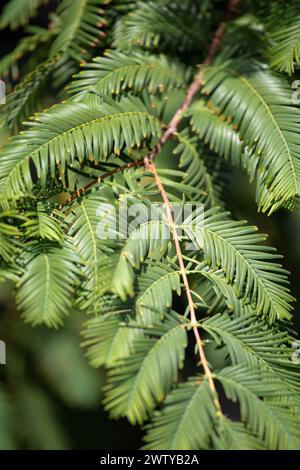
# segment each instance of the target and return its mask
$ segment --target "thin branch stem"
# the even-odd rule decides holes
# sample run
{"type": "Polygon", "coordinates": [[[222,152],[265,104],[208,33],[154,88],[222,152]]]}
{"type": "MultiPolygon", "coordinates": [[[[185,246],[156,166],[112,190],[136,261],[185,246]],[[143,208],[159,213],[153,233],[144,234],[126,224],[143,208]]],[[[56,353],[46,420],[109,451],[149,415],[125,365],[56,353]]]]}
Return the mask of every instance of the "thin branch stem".
{"type": "MultiPolygon", "coordinates": [[[[201,88],[202,86],[201,78],[202,74],[200,72],[189,87],[185,97],[181,105],[177,110],[168,125],[166,130],[159,141],[146,158],[151,161],[155,159],[156,155],[160,152],[164,144],[177,132],[180,121],[190,105],[194,97],[201,88]]],[[[211,64],[219,50],[221,45],[221,41],[226,29],[225,22],[222,22],[218,27],[211,43],[209,47],[208,54],[202,65],[206,66],[211,64]]],[[[225,20],[228,21],[235,10],[235,9],[240,0],[229,0],[225,16],[225,20]]]]}
{"type": "Polygon", "coordinates": [[[171,229],[174,241],[181,275],[184,285],[189,307],[191,323],[196,341],[199,354],[200,362],[203,368],[213,395],[216,408],[218,415],[222,417],[222,412],[214,382],[212,373],[205,355],[204,349],[198,328],[198,324],[195,311],[195,308],[184,262],[179,239],[172,213],[170,202],[159,175],[156,168],[156,165],[146,157],[145,162],[146,168],[152,173],[165,205],[167,219],[171,229]]]}
{"type": "Polygon", "coordinates": [[[70,195],[70,197],[65,200],[59,207],[59,210],[63,209],[63,208],[69,204],[74,200],[82,195],[88,190],[95,185],[100,183],[105,179],[116,174],[117,173],[125,171],[127,169],[145,165],[144,164],[144,160],[139,160],[134,162],[130,162],[120,167],[115,168],[111,171],[107,172],[91,181],[86,185],[80,189],[70,195]]]}
{"type": "MultiPolygon", "coordinates": [[[[201,76],[201,72],[196,77],[188,89],[185,98],[168,125],[166,130],[158,143],[144,159],[145,167],[152,173],[164,203],[168,222],[172,231],[178,261],[188,303],[192,327],[199,354],[200,361],[212,392],[216,409],[219,416],[223,415],[210,366],[207,360],[198,327],[198,323],[195,311],[195,306],[193,300],[183,256],[171,208],[171,204],[168,197],[154,162],[155,157],[159,153],[166,142],[176,133],[182,117],[190,105],[194,97],[202,87],[201,76]]],[[[211,64],[219,50],[221,42],[221,39],[225,32],[225,24],[223,21],[218,27],[209,48],[208,54],[202,65],[207,65],[211,64]]],[[[228,20],[237,5],[239,0],[229,0],[225,19],[228,20]]]]}

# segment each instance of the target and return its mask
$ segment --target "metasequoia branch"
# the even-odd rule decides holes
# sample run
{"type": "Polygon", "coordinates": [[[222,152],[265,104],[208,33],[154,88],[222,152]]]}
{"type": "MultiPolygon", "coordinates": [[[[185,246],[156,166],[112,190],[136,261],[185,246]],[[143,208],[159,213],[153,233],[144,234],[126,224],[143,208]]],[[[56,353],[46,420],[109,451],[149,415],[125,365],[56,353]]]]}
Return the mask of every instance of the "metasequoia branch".
{"type": "Polygon", "coordinates": [[[214,398],[214,401],[218,415],[222,415],[221,408],[210,367],[206,358],[203,345],[198,328],[198,324],[195,311],[195,308],[191,292],[185,266],[181,250],[179,237],[177,233],[177,229],[172,214],[171,205],[161,180],[158,174],[155,164],[148,159],[145,163],[148,170],[152,173],[165,205],[167,219],[173,236],[181,275],[185,289],[188,302],[191,322],[199,354],[200,361],[214,398]]]}
{"type": "MultiPolygon", "coordinates": [[[[160,151],[164,144],[177,132],[178,126],[184,114],[190,105],[194,97],[201,88],[202,87],[201,78],[201,72],[196,77],[188,89],[185,97],[180,107],[176,112],[168,125],[166,130],[158,143],[148,155],[148,160],[153,160],[160,151]]],[[[218,27],[209,48],[207,56],[202,64],[203,66],[211,64],[220,48],[222,36],[224,35],[226,27],[223,21],[218,27]]],[[[230,0],[226,11],[225,20],[229,20],[240,0],[230,0]]]]}
{"type": "MultiPolygon", "coordinates": [[[[184,114],[190,105],[194,97],[202,86],[201,78],[202,76],[200,72],[190,86],[181,105],[172,118],[160,140],[144,160],[130,163],[117,168],[104,174],[88,183],[88,184],[74,193],[65,201],[61,204],[60,209],[67,205],[86,191],[106,178],[129,168],[145,165],[145,168],[153,174],[157,188],[158,188],[166,208],[167,219],[171,229],[175,245],[181,275],[185,289],[189,308],[191,323],[199,354],[200,361],[214,398],[214,401],[218,415],[222,417],[222,412],[212,373],[204,352],[204,348],[198,328],[198,323],[195,311],[195,306],[193,301],[180,244],[180,241],[172,213],[171,204],[155,165],[154,160],[157,155],[168,140],[177,132],[179,124],[184,114]]],[[[225,24],[223,21],[218,27],[209,48],[207,56],[202,65],[210,65],[214,59],[220,48],[221,40],[225,32],[225,24]]],[[[229,20],[240,0],[229,0],[225,17],[225,21],[229,20]]]]}
{"type": "MultiPolygon", "coordinates": [[[[199,91],[202,85],[201,80],[201,73],[195,79],[188,89],[185,98],[171,120],[165,132],[159,142],[148,155],[145,159],[145,167],[153,174],[156,185],[159,190],[164,203],[165,204],[167,219],[171,229],[175,245],[180,271],[184,286],[188,303],[192,329],[194,334],[198,350],[200,361],[214,398],[214,401],[218,415],[222,417],[222,412],[212,373],[206,357],[203,345],[199,331],[195,308],[185,266],[179,238],[173,216],[170,202],[154,162],[155,157],[161,150],[163,146],[177,131],[180,122],[185,112],[188,108],[197,92],[199,91]]],[[[225,23],[221,23],[217,29],[208,51],[208,55],[202,65],[207,65],[211,64],[219,50],[222,37],[225,31],[225,23]]],[[[239,0],[230,0],[228,4],[226,18],[228,20],[233,12],[239,0]]]]}

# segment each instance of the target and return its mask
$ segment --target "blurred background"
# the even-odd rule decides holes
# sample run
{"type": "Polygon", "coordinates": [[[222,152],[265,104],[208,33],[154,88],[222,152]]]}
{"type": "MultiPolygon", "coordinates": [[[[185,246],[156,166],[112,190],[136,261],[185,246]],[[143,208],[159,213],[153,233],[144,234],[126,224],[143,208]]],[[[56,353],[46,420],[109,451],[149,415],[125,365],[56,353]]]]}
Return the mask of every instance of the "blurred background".
{"type": "MultiPolygon", "coordinates": [[[[109,450],[136,449],[140,447],[142,434],[138,427],[130,426],[126,420],[111,421],[101,408],[101,387],[105,380],[104,372],[92,369],[85,358],[81,346],[80,330],[84,319],[77,311],[67,320],[64,327],[57,331],[41,327],[34,329],[23,324],[14,303],[12,292],[13,286],[3,281],[0,285],[0,339],[6,341],[7,351],[7,365],[0,365],[0,449],[105,449],[109,450]]],[[[283,209],[270,217],[257,213],[254,194],[254,185],[250,185],[247,178],[239,171],[229,167],[228,178],[228,208],[232,210],[235,218],[244,219],[258,226],[260,230],[269,234],[269,243],[276,247],[284,257],[284,265],[291,273],[291,284],[293,296],[300,300],[300,210],[291,213],[283,209]]],[[[18,33],[6,32],[0,32],[0,57],[12,50],[20,37],[18,33]]],[[[300,333],[299,300],[295,305],[294,327],[300,333]]],[[[210,351],[210,360],[216,362],[225,358],[218,351],[210,351]]],[[[36,24],[47,24],[47,17],[42,15],[35,20],[36,24]]],[[[6,1],[0,0],[0,8],[6,1]]],[[[187,352],[192,357],[193,351],[187,352]]]]}

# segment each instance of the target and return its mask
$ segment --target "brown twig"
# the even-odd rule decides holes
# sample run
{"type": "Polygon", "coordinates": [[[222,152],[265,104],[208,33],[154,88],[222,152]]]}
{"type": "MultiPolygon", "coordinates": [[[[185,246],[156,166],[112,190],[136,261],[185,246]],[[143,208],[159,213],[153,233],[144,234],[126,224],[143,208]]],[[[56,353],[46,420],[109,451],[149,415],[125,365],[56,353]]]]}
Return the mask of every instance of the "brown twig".
{"type": "Polygon", "coordinates": [[[96,178],[91,181],[86,185],[75,192],[71,194],[71,196],[64,201],[63,202],[59,207],[59,211],[60,210],[69,204],[78,197],[82,195],[88,190],[95,185],[100,183],[105,179],[115,174],[123,171],[127,169],[144,165],[144,160],[138,160],[140,161],[131,162],[124,165],[120,167],[118,167],[96,178]]]}
{"type": "MultiPolygon", "coordinates": [[[[180,242],[173,216],[170,202],[154,162],[155,157],[161,150],[163,146],[177,131],[180,122],[185,112],[188,108],[197,92],[199,91],[202,85],[201,80],[201,73],[195,79],[188,89],[184,100],[179,108],[174,115],[160,141],[144,159],[145,167],[153,174],[155,181],[165,205],[167,219],[171,229],[174,241],[181,275],[185,289],[189,308],[191,323],[199,354],[200,361],[214,398],[214,401],[218,415],[222,417],[222,412],[212,373],[210,367],[206,358],[204,348],[198,328],[198,323],[194,304],[181,249],[180,242]]],[[[206,58],[202,65],[208,65],[212,63],[220,47],[222,37],[225,31],[225,23],[221,23],[218,27],[212,41],[206,58]]],[[[228,20],[237,5],[239,0],[230,0],[227,7],[226,20],[228,20]]]]}

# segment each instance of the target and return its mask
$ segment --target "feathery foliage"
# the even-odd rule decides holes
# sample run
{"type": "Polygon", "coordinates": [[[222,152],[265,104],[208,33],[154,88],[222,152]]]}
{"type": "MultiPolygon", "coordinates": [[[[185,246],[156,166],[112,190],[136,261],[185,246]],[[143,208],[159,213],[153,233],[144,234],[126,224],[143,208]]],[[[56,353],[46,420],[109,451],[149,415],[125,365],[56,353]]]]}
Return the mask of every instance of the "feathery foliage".
{"type": "Polygon", "coordinates": [[[25,261],[24,272],[18,283],[18,289],[17,302],[23,313],[24,320],[34,325],[44,324],[56,327],[62,324],[62,317],[70,311],[78,273],[76,267],[76,256],[72,253],[71,249],[49,247],[48,249],[25,261]],[[66,277],[68,280],[66,284],[66,277]]]}
{"type": "Polygon", "coordinates": [[[85,100],[87,94],[110,95],[117,95],[126,90],[131,90],[136,93],[140,93],[146,88],[150,93],[161,92],[175,88],[183,87],[186,83],[188,75],[182,64],[169,60],[163,55],[150,55],[136,51],[132,53],[128,56],[122,52],[113,50],[104,52],[104,57],[95,58],[93,63],[86,66],[84,70],[76,76],[77,80],[74,81],[69,88],[69,92],[75,95],[76,100],[85,100]]]}
{"type": "Polygon", "coordinates": [[[267,22],[266,27],[270,42],[270,48],[269,52],[271,57],[271,65],[278,70],[286,72],[290,75],[294,74],[295,68],[300,62],[300,42],[299,27],[300,23],[299,8],[300,4],[298,0],[291,2],[279,2],[275,5],[270,5],[265,8],[267,16],[267,22]]]}

